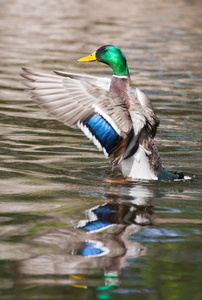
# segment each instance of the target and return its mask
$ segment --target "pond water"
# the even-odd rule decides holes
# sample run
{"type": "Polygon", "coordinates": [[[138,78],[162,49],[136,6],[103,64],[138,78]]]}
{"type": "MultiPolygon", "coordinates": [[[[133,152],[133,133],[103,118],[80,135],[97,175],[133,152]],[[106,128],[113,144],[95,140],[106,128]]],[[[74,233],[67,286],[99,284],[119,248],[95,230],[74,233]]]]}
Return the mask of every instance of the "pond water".
{"type": "Polygon", "coordinates": [[[202,1],[158,1],[71,0],[45,1],[8,0],[0,2],[0,136],[0,299],[7,299],[173,299],[202,299],[202,228],[201,147],[202,41],[202,1]],[[104,44],[118,45],[128,57],[132,85],[144,90],[151,98],[161,122],[155,140],[165,166],[171,171],[182,171],[191,180],[171,182],[135,181],[124,183],[109,181],[118,177],[120,172],[111,170],[111,166],[101,153],[79,131],[71,129],[58,122],[37,106],[23,90],[19,75],[21,67],[25,66],[47,71],[57,70],[111,77],[111,70],[105,65],[98,63],[77,64],[77,59],[91,53],[104,44]]]}

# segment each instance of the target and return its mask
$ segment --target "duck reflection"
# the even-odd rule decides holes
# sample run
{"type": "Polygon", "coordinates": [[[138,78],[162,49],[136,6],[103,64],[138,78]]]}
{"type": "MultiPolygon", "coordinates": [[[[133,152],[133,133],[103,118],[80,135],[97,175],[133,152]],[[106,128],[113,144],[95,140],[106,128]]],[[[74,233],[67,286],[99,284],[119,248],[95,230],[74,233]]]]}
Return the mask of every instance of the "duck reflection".
{"type": "Polygon", "coordinates": [[[54,284],[70,284],[79,287],[86,287],[90,285],[96,286],[97,289],[106,287],[109,288],[120,284],[119,276],[122,268],[128,264],[129,258],[136,258],[147,254],[147,247],[129,238],[133,234],[141,230],[142,227],[152,224],[152,218],[154,198],[154,194],[150,186],[144,186],[132,185],[129,187],[122,187],[120,190],[120,195],[119,199],[113,199],[113,188],[109,192],[109,200],[107,203],[90,208],[85,211],[85,219],[79,221],[75,227],[67,228],[56,228],[58,227],[44,229],[41,233],[33,237],[31,243],[43,249],[46,254],[18,262],[18,272],[24,275],[29,275],[29,279],[25,280],[31,283],[30,275],[34,275],[34,282],[43,283],[50,283],[50,276],[47,280],[46,275],[58,275],[56,280],[54,277],[54,284]],[[89,276],[94,273],[95,268],[102,268],[104,277],[104,283],[94,284],[92,277],[89,284],[89,276]],[[37,274],[41,278],[37,280],[37,274]],[[65,274],[68,278],[64,279],[65,274]],[[62,275],[61,280],[59,275],[62,275]],[[43,274],[43,281],[41,277],[43,274]]]}

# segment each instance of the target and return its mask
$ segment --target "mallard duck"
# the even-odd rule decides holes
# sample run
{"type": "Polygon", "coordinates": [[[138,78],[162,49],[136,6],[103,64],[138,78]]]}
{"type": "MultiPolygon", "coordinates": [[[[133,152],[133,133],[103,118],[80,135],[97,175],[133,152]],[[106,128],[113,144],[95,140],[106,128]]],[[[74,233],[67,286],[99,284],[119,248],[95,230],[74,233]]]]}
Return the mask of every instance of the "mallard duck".
{"type": "Polygon", "coordinates": [[[125,55],[119,48],[112,45],[101,46],[96,52],[78,60],[78,62],[86,62],[99,61],[111,67],[113,71],[112,79],[69,73],[58,71],[54,71],[55,74],[47,74],[23,67],[24,74],[20,74],[26,79],[23,83],[33,98],[39,105],[43,107],[58,120],[73,128],[80,128],[89,139],[91,139],[98,149],[102,150],[113,166],[118,166],[122,172],[123,176],[127,178],[152,180],[157,179],[166,179],[171,180],[184,178],[180,171],[173,174],[167,171],[162,165],[161,159],[157,149],[154,143],[154,139],[159,122],[151,102],[147,95],[137,88],[131,88],[129,72],[125,55]]]}

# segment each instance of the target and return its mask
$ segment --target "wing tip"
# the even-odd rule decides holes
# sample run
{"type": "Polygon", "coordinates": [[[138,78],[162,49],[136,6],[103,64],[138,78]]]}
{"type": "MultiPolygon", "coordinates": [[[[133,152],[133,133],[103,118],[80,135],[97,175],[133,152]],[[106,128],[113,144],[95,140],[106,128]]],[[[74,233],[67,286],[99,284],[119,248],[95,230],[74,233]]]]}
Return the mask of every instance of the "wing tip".
{"type": "Polygon", "coordinates": [[[53,72],[57,75],[64,77],[70,77],[68,73],[62,72],[64,71],[53,70],[53,72]]]}
{"type": "Polygon", "coordinates": [[[35,70],[34,69],[26,67],[23,67],[21,68],[23,72],[27,73],[31,73],[35,70]]]}

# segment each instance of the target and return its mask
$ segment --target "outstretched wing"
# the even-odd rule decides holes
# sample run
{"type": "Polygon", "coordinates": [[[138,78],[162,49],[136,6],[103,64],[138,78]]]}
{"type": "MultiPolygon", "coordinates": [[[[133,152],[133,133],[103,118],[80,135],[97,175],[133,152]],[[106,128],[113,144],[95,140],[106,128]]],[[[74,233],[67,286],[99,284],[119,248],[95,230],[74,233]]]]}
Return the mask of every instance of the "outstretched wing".
{"type": "MultiPolygon", "coordinates": [[[[135,88],[134,87],[133,92],[136,98],[141,106],[141,117],[144,117],[145,129],[147,131],[148,135],[152,137],[152,138],[155,136],[157,127],[159,126],[160,122],[158,118],[155,113],[154,108],[151,102],[151,101],[146,94],[137,88],[135,88]]],[[[133,122],[133,126],[136,127],[135,125],[136,121],[134,120],[141,120],[141,118],[137,118],[137,116],[136,114],[134,119],[132,115],[133,114],[134,114],[135,109],[135,105],[132,105],[132,111],[131,117],[133,122]]],[[[138,127],[141,128],[141,126],[138,127]]]]}
{"type": "Polygon", "coordinates": [[[73,128],[79,127],[94,143],[99,149],[104,151],[105,155],[110,158],[111,161],[114,165],[119,163],[127,146],[129,134],[132,130],[132,122],[128,111],[122,99],[99,87],[90,83],[89,80],[83,79],[71,76],[59,76],[50,74],[46,74],[26,68],[23,68],[24,73],[20,74],[26,79],[23,83],[35,101],[44,108],[57,119],[67,125],[73,128]]]}

